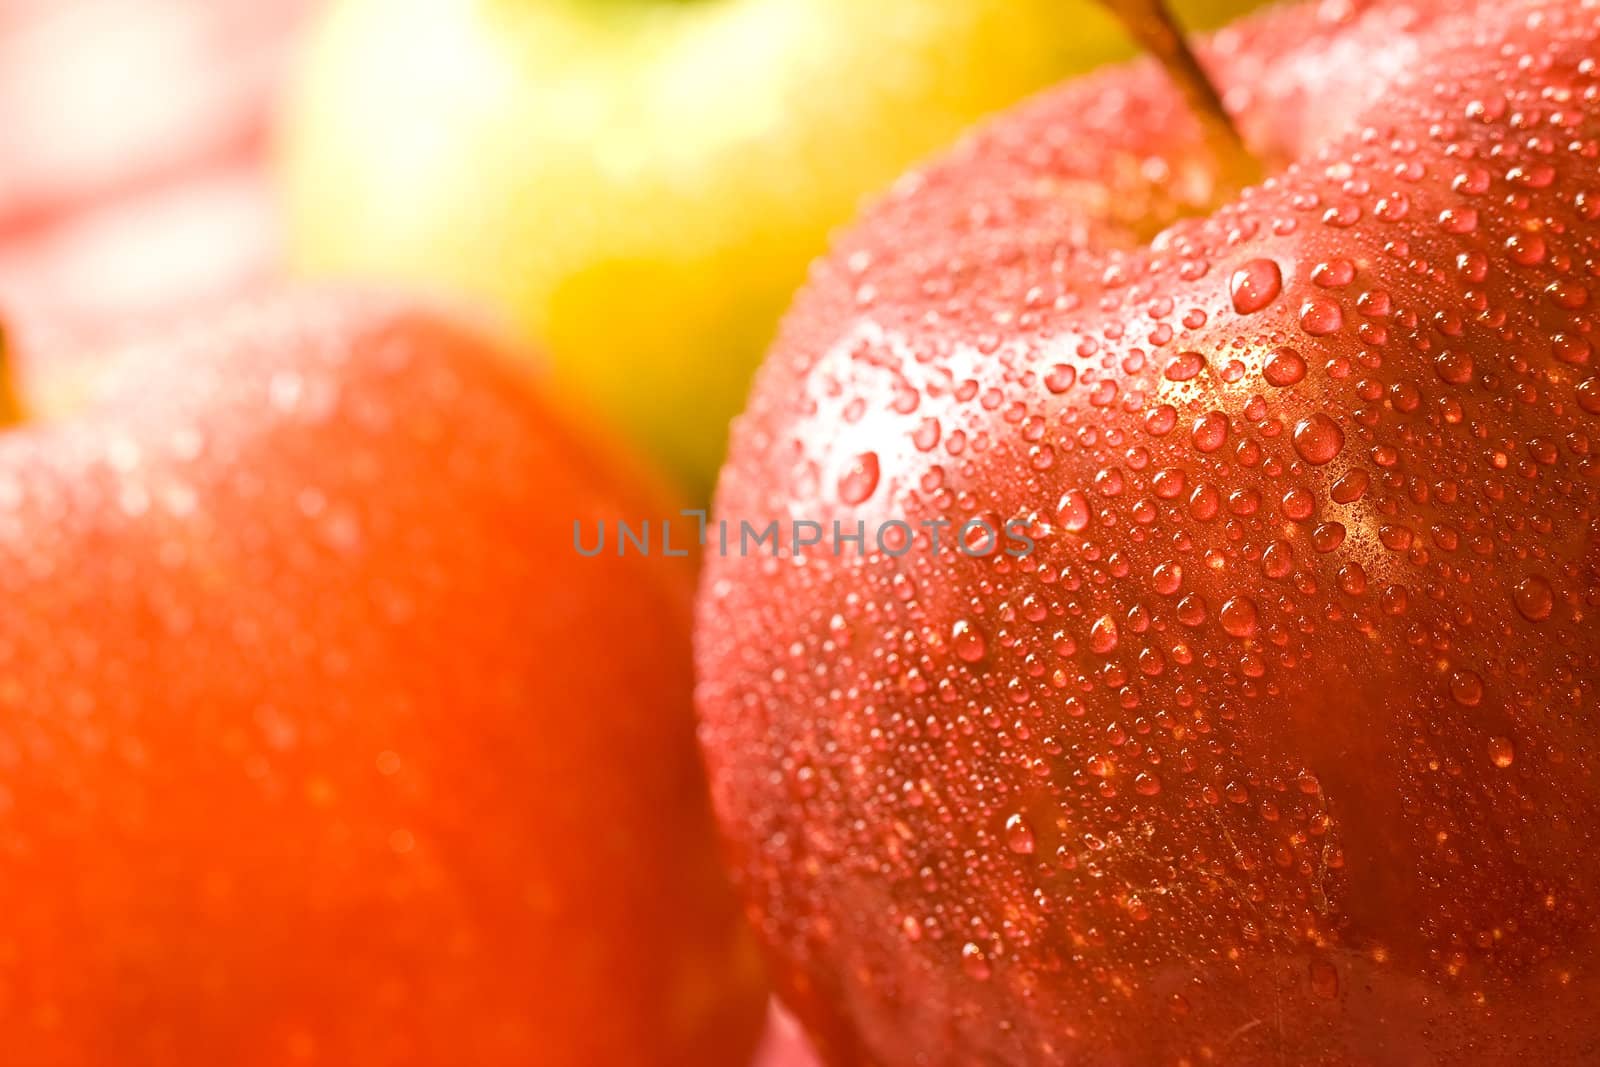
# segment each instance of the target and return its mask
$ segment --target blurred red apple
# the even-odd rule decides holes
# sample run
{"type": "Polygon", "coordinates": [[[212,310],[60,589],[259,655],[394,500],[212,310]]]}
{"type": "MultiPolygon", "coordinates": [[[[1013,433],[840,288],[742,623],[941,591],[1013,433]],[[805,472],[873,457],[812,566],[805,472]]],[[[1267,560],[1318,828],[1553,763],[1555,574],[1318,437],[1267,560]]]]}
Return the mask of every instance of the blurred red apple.
{"type": "Polygon", "coordinates": [[[1600,626],[1600,6],[1586,0],[1338,2],[1287,9],[1222,33],[1203,51],[1259,152],[1286,165],[1261,186],[1221,197],[1197,125],[1151,62],[1121,68],[1045,94],[903,182],[814,271],[737,427],[716,510],[726,519],[866,522],[867,544],[710,559],[699,610],[700,707],[716,802],[780,990],[832,1064],[1360,1065],[1600,1063],[1600,779],[1600,626]],[[1032,552],[974,551],[951,532],[968,519],[1026,524],[1032,552]]]}
{"type": "MultiPolygon", "coordinates": [[[[743,1063],[754,1043],[762,997],[720,869],[690,722],[689,560],[576,555],[571,524],[633,517],[660,505],[647,481],[514,373],[490,340],[440,314],[358,297],[298,295],[245,306],[116,355],[80,407],[0,432],[0,927],[0,1023],[7,1065],[30,1067],[472,1064],[567,1067],[743,1063]]],[[[23,409],[57,367],[43,354],[16,374],[23,409]]]]}

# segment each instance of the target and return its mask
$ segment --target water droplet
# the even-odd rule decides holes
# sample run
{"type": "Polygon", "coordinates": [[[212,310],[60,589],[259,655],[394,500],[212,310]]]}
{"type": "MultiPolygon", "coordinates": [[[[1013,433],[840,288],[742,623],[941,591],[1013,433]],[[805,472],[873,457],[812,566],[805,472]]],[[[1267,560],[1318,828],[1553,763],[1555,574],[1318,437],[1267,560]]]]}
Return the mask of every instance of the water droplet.
{"type": "Polygon", "coordinates": [[[1459,704],[1469,707],[1477,706],[1481,702],[1483,694],[1483,683],[1481,678],[1476,672],[1469,670],[1460,670],[1452,673],[1449,682],[1449,688],[1452,698],[1459,704]]]}
{"type": "Polygon", "coordinates": [[[1005,838],[1007,846],[1013,853],[1024,855],[1032,854],[1037,846],[1033,830],[1023,815],[1019,813],[1010,815],[1005,824],[1005,838]]]}
{"type": "Polygon", "coordinates": [[[966,619],[956,621],[952,628],[952,646],[957,656],[965,662],[972,663],[982,659],[986,652],[986,642],[981,632],[966,619]]]}
{"type": "Polygon", "coordinates": [[[1585,306],[1588,302],[1590,294],[1587,288],[1580,283],[1567,279],[1559,279],[1546,286],[1546,293],[1557,306],[1569,310],[1576,310],[1585,306]]]}
{"type": "Polygon", "coordinates": [[[1178,382],[1187,381],[1192,379],[1199,374],[1206,364],[1204,358],[1198,352],[1188,351],[1177,354],[1167,366],[1163,372],[1168,381],[1178,382]]]}
{"type": "Polygon", "coordinates": [[[861,503],[870,497],[877,487],[880,476],[880,467],[877,453],[868,451],[857,455],[838,482],[838,491],[840,498],[844,503],[853,505],[861,503]]]}
{"type": "Polygon", "coordinates": [[[1225,601],[1219,610],[1219,619],[1225,631],[1235,638],[1250,638],[1258,631],[1258,612],[1255,603],[1247,597],[1235,597],[1225,601]]]}
{"type": "Polygon", "coordinates": [[[1515,762],[1515,749],[1511,739],[1501,736],[1494,736],[1489,739],[1488,746],[1489,758],[1494,766],[1502,769],[1510,767],[1515,762]]]}
{"type": "Polygon", "coordinates": [[[1342,476],[1330,489],[1330,496],[1337,503],[1348,504],[1360,499],[1364,494],[1370,482],[1370,476],[1365,470],[1355,469],[1342,476]]]}
{"type": "Polygon", "coordinates": [[[1080,532],[1088,526],[1091,517],[1088,499],[1080,489],[1069,489],[1061,498],[1057,506],[1057,517],[1064,529],[1070,532],[1080,532]]]}
{"type": "Polygon", "coordinates": [[[1306,362],[1293,348],[1281,347],[1274,350],[1267,360],[1263,368],[1263,378],[1272,386],[1281,388],[1296,384],[1304,378],[1306,370],[1306,362]]]}
{"type": "Polygon", "coordinates": [[[1338,455],[1344,445],[1344,435],[1337,423],[1327,416],[1319,412],[1298,422],[1294,429],[1292,439],[1295,451],[1306,463],[1319,466],[1329,462],[1338,455]]]}
{"type": "Polygon", "coordinates": [[[1317,551],[1323,553],[1332,552],[1342,544],[1347,534],[1346,528],[1340,523],[1336,522],[1320,523],[1312,530],[1311,537],[1312,546],[1317,551]]]}
{"type": "Polygon", "coordinates": [[[1600,377],[1591,377],[1579,383],[1575,390],[1578,404],[1582,410],[1593,415],[1600,415],[1600,377]]]}
{"type": "Polygon", "coordinates": [[[1091,629],[1089,641],[1090,648],[1096,653],[1105,654],[1114,650],[1117,646],[1119,639],[1119,633],[1116,621],[1109,615],[1104,615],[1095,622],[1091,629]]]}
{"type": "Polygon", "coordinates": [[[1157,592],[1163,595],[1171,595],[1177,592],[1182,583],[1182,569],[1177,563],[1165,562],[1157,566],[1152,574],[1153,585],[1157,592]]]}
{"type": "Polygon", "coordinates": [[[1531,621],[1541,621],[1548,618],[1552,612],[1554,604],[1554,594],[1550,583],[1541,576],[1535,575],[1524,578],[1514,589],[1513,598],[1516,607],[1520,614],[1531,621]]]}
{"type": "Polygon", "coordinates": [[[1433,364],[1435,372],[1440,379],[1450,384],[1461,385],[1471,381],[1474,370],[1473,358],[1468,353],[1449,350],[1442,350],[1434,357],[1433,364]]]}
{"type": "Polygon", "coordinates": [[[1260,311],[1272,303],[1282,291],[1282,275],[1278,264],[1273,259],[1257,258],[1248,261],[1232,274],[1230,281],[1230,294],[1234,308],[1239,314],[1250,314],[1260,311]]]}
{"type": "Polygon", "coordinates": [[[1214,452],[1225,443],[1228,431],[1228,418],[1219,411],[1211,411],[1197,419],[1192,429],[1191,438],[1194,448],[1203,453],[1214,452]]]}
{"type": "Polygon", "coordinates": [[[986,955],[976,943],[968,942],[963,945],[961,952],[963,970],[971,978],[978,981],[986,981],[991,977],[992,971],[986,955]]]}
{"type": "Polygon", "coordinates": [[[1069,390],[1076,381],[1077,374],[1075,369],[1072,365],[1059,363],[1054,365],[1046,375],[1044,383],[1048,391],[1054,394],[1060,394],[1069,390]]]}
{"type": "Polygon", "coordinates": [[[1305,301],[1301,307],[1299,320],[1302,330],[1313,336],[1327,336],[1339,330],[1343,323],[1343,311],[1338,303],[1327,298],[1317,297],[1305,301]]]}

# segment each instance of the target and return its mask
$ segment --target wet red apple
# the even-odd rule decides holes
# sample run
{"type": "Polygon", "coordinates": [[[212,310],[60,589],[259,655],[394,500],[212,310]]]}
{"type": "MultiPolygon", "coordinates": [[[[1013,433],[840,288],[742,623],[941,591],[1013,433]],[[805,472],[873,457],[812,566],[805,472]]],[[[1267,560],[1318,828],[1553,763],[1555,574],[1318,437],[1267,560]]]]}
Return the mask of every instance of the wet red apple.
{"type": "Polygon", "coordinates": [[[1150,61],[1066,85],[1001,118],[895,188],[814,270],[737,426],[716,509],[726,520],[807,519],[867,538],[710,559],[698,611],[699,704],[717,808],[781,992],[833,1065],[1582,1064],[1600,1059],[1600,728],[1600,6],[1578,0],[1337,2],[1279,10],[1221,33],[1200,51],[1273,177],[1241,192],[1222,189],[1200,126],[1150,61]],[[1034,547],[1020,555],[950,531],[970,520],[1026,523],[1034,547]]]}
{"type": "Polygon", "coordinates": [[[367,297],[303,294],[256,301],[105,358],[74,409],[36,411],[61,363],[36,351],[10,376],[25,419],[0,431],[0,1015],[5,1063],[17,1067],[240,1065],[614,1067],[740,1064],[754,1044],[763,1000],[720,867],[691,724],[690,560],[650,556],[579,558],[571,525],[629,519],[660,508],[650,481],[510,367],[492,338],[436,312],[367,297]]]}

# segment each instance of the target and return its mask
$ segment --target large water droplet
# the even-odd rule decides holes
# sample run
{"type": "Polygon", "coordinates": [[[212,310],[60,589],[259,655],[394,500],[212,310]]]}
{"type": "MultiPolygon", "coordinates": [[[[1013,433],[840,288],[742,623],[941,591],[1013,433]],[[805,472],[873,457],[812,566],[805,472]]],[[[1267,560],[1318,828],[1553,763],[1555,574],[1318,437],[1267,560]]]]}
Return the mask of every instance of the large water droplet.
{"type": "Polygon", "coordinates": [[[1263,368],[1263,376],[1270,385],[1281,388],[1296,384],[1303,379],[1306,371],[1306,362],[1293,348],[1281,347],[1274,350],[1267,360],[1263,368]]]}
{"type": "Polygon", "coordinates": [[[1057,517],[1064,529],[1074,533],[1080,532],[1088,526],[1091,516],[1087,496],[1080,489],[1069,489],[1061,498],[1057,507],[1057,517]]]}
{"type": "Polygon", "coordinates": [[[1247,638],[1253,636],[1258,630],[1258,612],[1255,603],[1247,597],[1235,597],[1226,601],[1219,610],[1218,617],[1225,631],[1232,636],[1238,638],[1247,638]]]}
{"type": "Polygon", "coordinates": [[[992,971],[986,955],[976,943],[966,942],[961,951],[963,971],[971,978],[978,981],[985,981],[991,977],[992,971]]]}
{"type": "Polygon", "coordinates": [[[1005,838],[1007,846],[1013,853],[1024,855],[1032,854],[1037,846],[1034,831],[1024,816],[1019,813],[1010,815],[1005,824],[1005,838]]]}
{"type": "Polygon", "coordinates": [[[1292,440],[1295,451],[1306,463],[1314,465],[1325,465],[1338,455],[1344,445],[1344,435],[1337,423],[1327,416],[1319,412],[1301,420],[1294,428],[1292,440]]]}
{"type": "Polygon", "coordinates": [[[858,454],[838,481],[838,491],[840,498],[844,503],[853,505],[861,503],[871,496],[877,487],[880,476],[880,467],[878,455],[871,451],[858,454]]]}
{"type": "Polygon", "coordinates": [[[1229,426],[1227,417],[1219,411],[1211,411],[1198,418],[1194,424],[1191,433],[1191,439],[1195,448],[1202,453],[1214,452],[1226,442],[1229,426]]]}
{"type": "Polygon", "coordinates": [[[1097,653],[1103,654],[1108,653],[1116,648],[1119,640],[1119,633],[1116,621],[1109,615],[1103,615],[1092,625],[1089,641],[1090,648],[1097,653]]]}
{"type": "Polygon", "coordinates": [[[957,656],[965,662],[972,663],[982,659],[986,652],[986,642],[981,632],[968,620],[963,619],[956,622],[952,628],[952,646],[957,656]]]}
{"type": "Polygon", "coordinates": [[[1550,583],[1541,576],[1535,575],[1524,578],[1513,590],[1513,599],[1518,612],[1531,621],[1541,621],[1550,617],[1554,604],[1554,594],[1550,583]]]}
{"type": "Polygon", "coordinates": [[[1229,286],[1231,300],[1236,311],[1241,314],[1255,313],[1270,305],[1282,291],[1282,277],[1280,268],[1275,261],[1267,258],[1257,258],[1248,261],[1232,274],[1229,286]]]}
{"type": "Polygon", "coordinates": [[[1469,707],[1477,706],[1481,702],[1483,694],[1483,680],[1476,672],[1469,670],[1459,670],[1452,673],[1449,682],[1449,688],[1452,698],[1459,704],[1469,707]]]}

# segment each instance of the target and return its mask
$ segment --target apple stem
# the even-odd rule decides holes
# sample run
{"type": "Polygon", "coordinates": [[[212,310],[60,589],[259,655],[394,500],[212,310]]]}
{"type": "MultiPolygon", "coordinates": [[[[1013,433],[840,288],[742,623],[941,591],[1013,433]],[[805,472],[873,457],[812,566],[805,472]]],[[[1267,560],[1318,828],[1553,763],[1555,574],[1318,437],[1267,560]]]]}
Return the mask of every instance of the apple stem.
{"type": "Polygon", "coordinates": [[[1260,180],[1264,172],[1260,162],[1247,147],[1236,125],[1224,106],[1220,94],[1189,46],[1165,0],[1100,0],[1124,25],[1142,48],[1156,56],[1180,90],[1189,106],[1202,126],[1205,138],[1218,164],[1224,181],[1240,187],[1260,180]]]}

